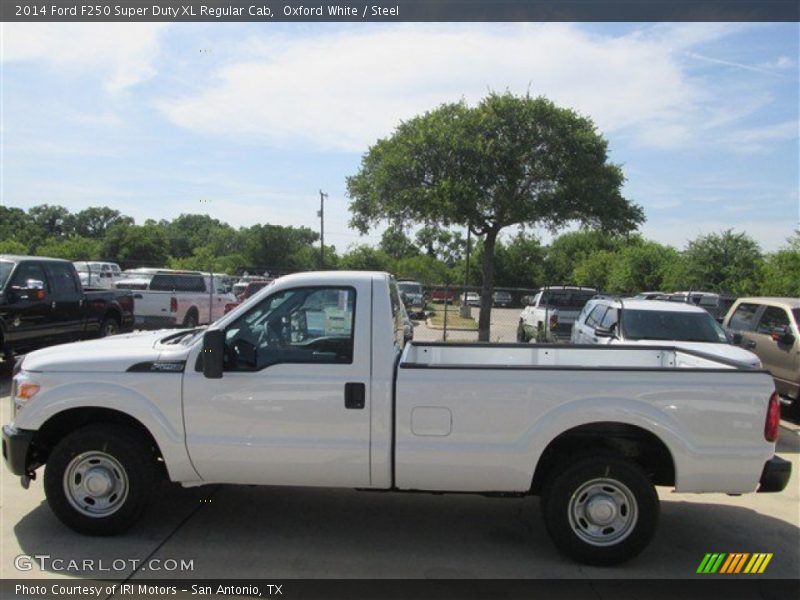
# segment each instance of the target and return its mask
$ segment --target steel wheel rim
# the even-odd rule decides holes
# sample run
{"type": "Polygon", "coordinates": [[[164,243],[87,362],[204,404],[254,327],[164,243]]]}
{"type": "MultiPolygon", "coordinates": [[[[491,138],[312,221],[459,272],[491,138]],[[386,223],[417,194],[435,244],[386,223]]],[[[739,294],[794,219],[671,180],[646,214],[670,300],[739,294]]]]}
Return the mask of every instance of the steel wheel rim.
{"type": "Polygon", "coordinates": [[[106,517],[118,511],[124,504],[128,494],[129,486],[128,478],[124,468],[113,456],[99,451],[90,451],[76,456],[71,460],[65,471],[63,479],[64,492],[71,506],[82,515],[94,518],[106,517]]]}
{"type": "Polygon", "coordinates": [[[591,545],[601,547],[617,544],[625,539],[632,533],[638,520],[638,507],[635,497],[628,487],[616,480],[607,478],[597,478],[582,484],[573,494],[568,505],[568,518],[573,532],[583,541],[591,545]]]}

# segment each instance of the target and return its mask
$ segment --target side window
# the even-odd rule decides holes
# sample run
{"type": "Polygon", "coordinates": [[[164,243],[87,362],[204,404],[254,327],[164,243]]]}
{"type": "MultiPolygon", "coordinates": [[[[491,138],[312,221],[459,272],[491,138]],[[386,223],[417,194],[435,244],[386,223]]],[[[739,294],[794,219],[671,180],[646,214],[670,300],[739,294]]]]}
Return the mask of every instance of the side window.
{"type": "Polygon", "coordinates": [[[596,327],[601,321],[606,310],[608,306],[601,304],[596,305],[587,318],[586,325],[590,327],[596,327]]]}
{"type": "Polygon", "coordinates": [[[44,289],[46,293],[50,292],[48,281],[43,268],[39,265],[31,263],[24,263],[19,265],[15,272],[11,282],[12,287],[21,289],[25,288],[28,280],[34,280],[41,281],[44,285],[44,289]]]}
{"type": "Polygon", "coordinates": [[[760,306],[756,304],[743,303],[737,307],[729,322],[728,327],[733,330],[746,331],[752,331],[755,327],[755,320],[756,314],[760,306]]]}
{"type": "Polygon", "coordinates": [[[618,310],[614,308],[609,308],[603,317],[601,322],[601,326],[610,329],[617,325],[618,319],[618,310]]]}
{"type": "Polygon", "coordinates": [[[60,296],[75,297],[80,291],[77,286],[72,269],[67,265],[56,263],[47,266],[52,277],[53,290],[56,295],[60,296]]]}
{"type": "Polygon", "coordinates": [[[340,364],[351,364],[353,357],[354,318],[356,294],[352,287],[325,287],[321,288],[298,288],[273,294],[265,298],[226,329],[226,347],[224,361],[225,371],[251,371],[282,363],[340,364]]]}
{"type": "Polygon", "coordinates": [[[762,315],[757,328],[757,333],[769,335],[773,333],[783,333],[786,329],[790,327],[790,323],[789,316],[785,310],[778,307],[768,306],[762,315]]]}

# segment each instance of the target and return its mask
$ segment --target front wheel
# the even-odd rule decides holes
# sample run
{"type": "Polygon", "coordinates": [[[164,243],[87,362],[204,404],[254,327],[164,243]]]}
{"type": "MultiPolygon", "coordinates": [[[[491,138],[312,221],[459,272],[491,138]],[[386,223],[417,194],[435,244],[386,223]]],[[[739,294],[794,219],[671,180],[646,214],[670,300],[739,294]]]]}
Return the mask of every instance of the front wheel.
{"type": "Polygon", "coordinates": [[[126,530],[137,521],[145,509],[155,481],[155,462],[152,449],[142,435],[130,428],[111,424],[99,424],[84,427],[63,438],[50,453],[45,470],[44,487],[49,505],[58,518],[69,527],[83,534],[103,536],[113,535],[126,530]]]}
{"type": "Polygon", "coordinates": [[[542,511],[547,530],[556,546],[565,554],[582,563],[605,566],[619,564],[636,556],[646,547],[654,533],[658,517],[659,505],[655,487],[639,465],[632,461],[614,456],[597,456],[584,458],[570,464],[552,477],[545,486],[542,496],[542,511]]]}

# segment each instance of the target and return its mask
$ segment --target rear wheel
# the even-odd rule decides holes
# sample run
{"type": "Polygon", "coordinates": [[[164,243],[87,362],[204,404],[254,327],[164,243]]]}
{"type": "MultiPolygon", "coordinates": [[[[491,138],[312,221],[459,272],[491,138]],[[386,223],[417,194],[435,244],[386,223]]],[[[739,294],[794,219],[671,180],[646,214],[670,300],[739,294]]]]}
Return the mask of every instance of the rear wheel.
{"type": "Polygon", "coordinates": [[[597,456],[579,459],[553,475],[545,486],[542,496],[542,511],[546,527],[554,543],[563,553],[580,562],[593,565],[614,565],[628,560],[639,554],[646,547],[655,531],[659,509],[658,498],[653,484],[638,464],[630,460],[614,456],[597,456]]]}
{"type": "Polygon", "coordinates": [[[115,335],[119,332],[119,324],[117,320],[113,317],[106,317],[102,322],[100,328],[100,337],[106,337],[110,336],[115,335]]]}
{"type": "Polygon", "coordinates": [[[52,450],[45,469],[44,488],[49,505],[58,518],[69,527],[83,534],[104,536],[116,534],[126,530],[137,521],[146,507],[156,478],[156,464],[151,448],[141,434],[128,427],[111,424],[98,424],[84,427],[63,438],[52,450]]]}
{"type": "Polygon", "coordinates": [[[521,319],[518,324],[517,332],[516,336],[517,342],[522,343],[527,343],[529,340],[526,333],[524,327],[523,322],[521,319]]]}
{"type": "Polygon", "coordinates": [[[184,319],[183,323],[183,327],[188,328],[193,328],[197,327],[198,323],[198,316],[195,310],[191,309],[187,314],[184,319]]]}

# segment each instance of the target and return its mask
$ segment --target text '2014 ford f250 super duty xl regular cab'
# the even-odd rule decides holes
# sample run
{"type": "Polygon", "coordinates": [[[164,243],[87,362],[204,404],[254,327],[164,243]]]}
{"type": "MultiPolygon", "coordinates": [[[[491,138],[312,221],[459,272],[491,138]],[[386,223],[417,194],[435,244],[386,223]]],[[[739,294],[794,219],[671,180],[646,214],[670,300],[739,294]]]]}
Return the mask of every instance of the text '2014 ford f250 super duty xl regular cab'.
{"type": "Polygon", "coordinates": [[[326,272],[284,276],[205,330],[139,333],[33,352],[18,365],[13,384],[14,421],[3,428],[3,453],[10,469],[27,485],[37,468],[45,463],[44,487],[51,508],[62,521],[79,532],[104,535],[124,531],[143,512],[155,479],[165,468],[170,479],[188,486],[214,483],[344,487],[399,491],[470,492],[508,496],[541,494],[544,519],[555,544],[573,559],[595,564],[615,564],[642,551],[654,531],[659,510],[655,484],[686,492],[782,491],[790,476],[790,463],[774,456],[780,409],[769,373],[694,352],[667,347],[632,347],[403,343],[402,305],[395,281],[386,273],[326,272]]]}

